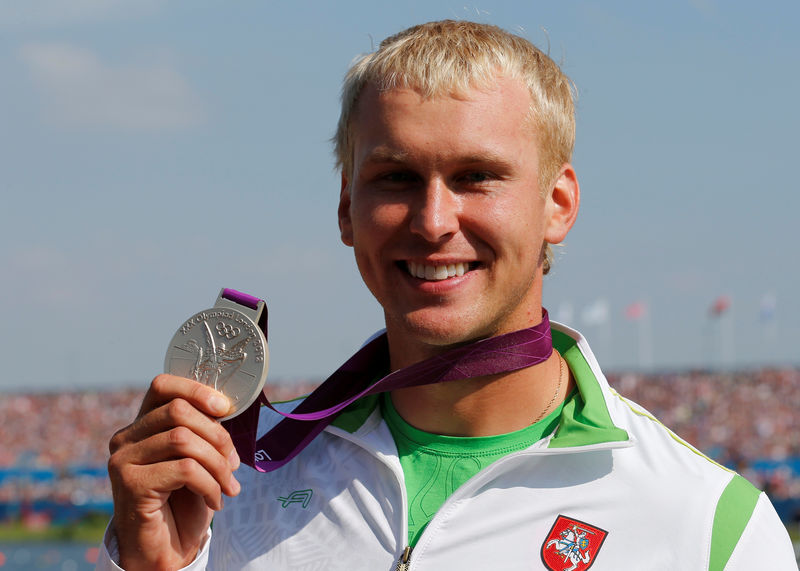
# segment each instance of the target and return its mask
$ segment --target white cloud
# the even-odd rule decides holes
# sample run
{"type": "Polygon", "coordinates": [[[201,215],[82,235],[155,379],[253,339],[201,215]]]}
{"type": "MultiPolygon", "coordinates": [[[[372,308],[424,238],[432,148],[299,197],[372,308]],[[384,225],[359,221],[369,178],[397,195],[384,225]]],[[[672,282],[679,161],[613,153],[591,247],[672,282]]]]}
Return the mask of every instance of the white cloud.
{"type": "Polygon", "coordinates": [[[45,111],[52,120],[65,125],[118,128],[127,130],[148,131],[183,128],[201,123],[204,118],[203,105],[186,80],[175,70],[163,62],[141,65],[115,66],[102,61],[97,55],[89,50],[68,44],[56,43],[31,43],[21,47],[20,54],[42,94],[45,111]]]}

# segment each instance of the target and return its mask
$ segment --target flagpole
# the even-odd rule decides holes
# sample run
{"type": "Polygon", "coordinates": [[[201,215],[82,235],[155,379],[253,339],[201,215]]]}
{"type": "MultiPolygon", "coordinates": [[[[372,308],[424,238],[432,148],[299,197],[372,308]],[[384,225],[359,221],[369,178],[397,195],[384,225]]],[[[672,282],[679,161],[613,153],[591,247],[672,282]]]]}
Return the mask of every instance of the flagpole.
{"type": "Polygon", "coordinates": [[[721,347],[723,368],[729,370],[733,368],[734,348],[734,305],[732,302],[730,307],[723,317],[724,321],[721,328],[721,347]]]}
{"type": "Polygon", "coordinates": [[[769,291],[763,295],[759,305],[760,339],[760,360],[767,362],[776,358],[772,350],[775,345],[777,338],[776,307],[777,301],[774,293],[769,291]]]}
{"type": "Polygon", "coordinates": [[[642,298],[629,304],[625,308],[624,315],[627,320],[636,322],[637,352],[637,364],[640,371],[648,371],[653,368],[652,330],[650,316],[650,302],[645,298],[642,298]]]}
{"type": "Polygon", "coordinates": [[[732,367],[733,353],[733,333],[732,302],[730,296],[726,295],[720,295],[715,300],[709,310],[709,319],[711,319],[713,328],[712,332],[715,338],[718,355],[718,365],[721,370],[732,367]]]}
{"type": "Polygon", "coordinates": [[[650,313],[650,303],[646,304],[647,309],[639,320],[639,363],[641,371],[650,372],[653,367],[653,356],[652,331],[650,313]]]}

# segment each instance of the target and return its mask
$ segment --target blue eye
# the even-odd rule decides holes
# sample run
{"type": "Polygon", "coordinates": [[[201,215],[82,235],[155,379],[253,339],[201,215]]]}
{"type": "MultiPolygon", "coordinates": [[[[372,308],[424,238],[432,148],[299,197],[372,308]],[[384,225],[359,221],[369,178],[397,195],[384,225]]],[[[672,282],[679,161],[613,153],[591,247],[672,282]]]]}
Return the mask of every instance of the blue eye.
{"type": "Polygon", "coordinates": [[[493,174],[489,172],[483,171],[476,171],[472,172],[468,172],[461,177],[464,182],[470,184],[482,183],[495,180],[497,177],[493,174]]]}
{"type": "Polygon", "coordinates": [[[418,177],[413,172],[405,171],[392,171],[379,176],[379,181],[385,184],[392,185],[408,185],[417,181],[418,177]]]}
{"type": "Polygon", "coordinates": [[[383,178],[388,181],[393,182],[405,182],[411,179],[411,174],[404,172],[393,172],[386,174],[383,178]]]}
{"type": "Polygon", "coordinates": [[[466,175],[466,179],[471,182],[483,182],[490,179],[489,174],[484,172],[473,172],[466,175]]]}

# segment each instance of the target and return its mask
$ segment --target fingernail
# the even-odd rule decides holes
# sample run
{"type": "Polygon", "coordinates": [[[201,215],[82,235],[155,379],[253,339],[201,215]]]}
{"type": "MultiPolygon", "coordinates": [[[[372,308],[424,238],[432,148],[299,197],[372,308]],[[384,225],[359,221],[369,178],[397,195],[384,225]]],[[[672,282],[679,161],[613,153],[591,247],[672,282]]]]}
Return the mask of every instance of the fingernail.
{"type": "Polygon", "coordinates": [[[239,493],[241,489],[241,487],[239,483],[233,475],[231,475],[230,484],[231,490],[232,488],[232,494],[230,495],[235,495],[239,493]]]}
{"type": "Polygon", "coordinates": [[[218,395],[213,395],[209,398],[208,403],[209,405],[214,412],[221,415],[227,412],[230,406],[229,403],[225,397],[218,395]]]}
{"type": "Polygon", "coordinates": [[[228,457],[228,461],[231,468],[236,471],[240,465],[240,458],[235,448],[230,452],[228,457]]]}

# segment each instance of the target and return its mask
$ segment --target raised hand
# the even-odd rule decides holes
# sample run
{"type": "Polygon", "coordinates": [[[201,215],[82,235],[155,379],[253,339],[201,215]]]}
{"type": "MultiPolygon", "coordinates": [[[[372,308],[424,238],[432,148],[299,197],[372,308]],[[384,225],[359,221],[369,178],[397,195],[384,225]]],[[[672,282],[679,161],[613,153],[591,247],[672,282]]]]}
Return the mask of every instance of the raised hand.
{"type": "Polygon", "coordinates": [[[114,515],[112,523],[119,544],[120,566],[127,570],[179,569],[192,561],[202,545],[215,510],[223,509],[223,495],[234,496],[240,492],[240,485],[233,475],[240,462],[229,434],[215,419],[226,415],[230,407],[229,399],[212,388],[189,379],[164,374],[156,377],[152,382],[135,421],[115,434],[109,444],[111,455],[108,465],[114,500],[114,515]]]}

